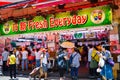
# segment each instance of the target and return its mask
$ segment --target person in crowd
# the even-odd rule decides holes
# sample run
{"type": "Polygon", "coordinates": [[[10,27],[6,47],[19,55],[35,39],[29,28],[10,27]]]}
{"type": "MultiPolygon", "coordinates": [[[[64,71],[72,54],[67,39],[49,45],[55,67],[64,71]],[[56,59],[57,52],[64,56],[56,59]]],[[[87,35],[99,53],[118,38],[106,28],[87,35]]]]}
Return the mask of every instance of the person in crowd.
{"type": "Polygon", "coordinates": [[[40,55],[41,62],[40,60],[42,67],[43,71],[45,75],[44,79],[45,77],[45,80],[47,80],[47,73],[48,69],[47,66],[48,62],[47,53],[45,48],[41,48],[41,57],[40,55]]]}
{"type": "Polygon", "coordinates": [[[98,68],[99,56],[100,52],[99,51],[100,49],[98,48],[102,45],[98,44],[96,45],[94,45],[94,47],[92,51],[90,64],[91,72],[91,78],[97,78],[98,77],[97,68],[98,68]]]}
{"type": "Polygon", "coordinates": [[[16,65],[17,69],[19,69],[20,61],[20,48],[17,48],[16,51],[16,65]]]}
{"type": "Polygon", "coordinates": [[[101,74],[103,79],[106,80],[113,80],[113,76],[112,67],[107,61],[110,57],[111,59],[111,54],[109,50],[108,51],[108,46],[104,46],[102,47],[101,45],[102,51],[101,53],[103,54],[99,56],[105,60],[105,63],[103,67],[102,66],[102,71],[99,73],[101,74]]]}
{"type": "Polygon", "coordinates": [[[46,48],[46,54],[48,61],[50,57],[49,51],[48,53],[48,48],[46,48]]]}
{"type": "Polygon", "coordinates": [[[90,77],[92,73],[90,66],[91,59],[91,55],[93,50],[93,46],[94,45],[90,44],[88,46],[89,51],[88,49],[88,63],[89,73],[90,77]]]}
{"type": "Polygon", "coordinates": [[[60,77],[60,80],[65,80],[63,79],[66,69],[66,64],[67,66],[66,61],[67,59],[66,48],[62,48],[61,46],[61,48],[58,52],[57,59],[58,69],[60,77]]]}
{"type": "Polygon", "coordinates": [[[25,47],[22,47],[22,52],[21,50],[22,58],[22,71],[24,71],[24,65],[26,65],[26,70],[28,70],[28,51],[25,50],[25,47]]]}
{"type": "Polygon", "coordinates": [[[40,58],[41,52],[38,48],[38,51],[37,49],[33,49],[33,51],[35,55],[36,63],[36,67],[40,67],[40,58]]]}
{"type": "Polygon", "coordinates": [[[37,52],[35,48],[33,48],[33,51],[32,49],[28,57],[29,63],[30,64],[32,69],[36,66],[34,66],[35,62],[35,53],[37,52]]]}
{"type": "Polygon", "coordinates": [[[17,70],[20,62],[19,61],[19,52],[15,47],[13,50],[14,55],[15,53],[16,59],[16,64],[17,70]]]}
{"type": "Polygon", "coordinates": [[[9,66],[10,72],[10,76],[11,80],[13,80],[12,77],[13,79],[12,74],[13,74],[14,74],[14,78],[16,78],[16,58],[14,53],[12,52],[14,51],[10,51],[10,54],[7,61],[7,66],[9,66]],[[13,73],[12,73],[12,72],[13,72],[13,73]]]}
{"type": "Polygon", "coordinates": [[[69,61],[70,55],[65,47],[64,49],[63,47],[63,53],[67,55],[65,56],[66,64],[66,72],[69,73],[69,67],[70,69],[69,61]]]}
{"type": "Polygon", "coordinates": [[[79,46],[79,50],[82,57],[80,58],[82,58],[81,61],[82,65],[85,66],[86,66],[88,57],[88,48],[84,43],[80,48],[79,46]]]}
{"type": "Polygon", "coordinates": [[[81,56],[77,48],[71,48],[72,53],[70,57],[70,62],[71,72],[71,76],[72,80],[78,80],[78,72],[80,65],[81,56]]]}
{"type": "Polygon", "coordinates": [[[6,67],[8,56],[9,56],[9,52],[7,48],[4,48],[4,50],[2,54],[3,64],[2,69],[3,67],[3,73],[4,75],[5,71],[9,70],[8,69],[7,65],[6,67]]]}

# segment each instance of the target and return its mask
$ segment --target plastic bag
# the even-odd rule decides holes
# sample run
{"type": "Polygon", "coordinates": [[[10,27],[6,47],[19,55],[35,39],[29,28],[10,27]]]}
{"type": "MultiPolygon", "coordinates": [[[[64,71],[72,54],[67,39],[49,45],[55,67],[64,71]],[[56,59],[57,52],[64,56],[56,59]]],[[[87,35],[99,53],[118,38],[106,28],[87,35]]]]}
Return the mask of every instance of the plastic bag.
{"type": "Polygon", "coordinates": [[[98,65],[101,67],[103,67],[105,63],[106,62],[102,59],[104,58],[100,58],[98,65]]]}
{"type": "Polygon", "coordinates": [[[97,68],[97,72],[100,73],[102,71],[101,68],[97,68]]]}

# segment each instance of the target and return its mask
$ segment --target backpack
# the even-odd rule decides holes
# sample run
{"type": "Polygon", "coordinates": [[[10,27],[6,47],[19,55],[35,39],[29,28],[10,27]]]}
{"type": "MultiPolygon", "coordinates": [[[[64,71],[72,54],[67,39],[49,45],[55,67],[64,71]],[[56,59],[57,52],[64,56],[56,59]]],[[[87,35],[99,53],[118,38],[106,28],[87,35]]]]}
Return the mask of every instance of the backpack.
{"type": "Polygon", "coordinates": [[[63,52],[62,52],[58,55],[57,64],[59,68],[65,68],[66,66],[66,60],[64,59],[64,55],[65,56],[63,52]]]}

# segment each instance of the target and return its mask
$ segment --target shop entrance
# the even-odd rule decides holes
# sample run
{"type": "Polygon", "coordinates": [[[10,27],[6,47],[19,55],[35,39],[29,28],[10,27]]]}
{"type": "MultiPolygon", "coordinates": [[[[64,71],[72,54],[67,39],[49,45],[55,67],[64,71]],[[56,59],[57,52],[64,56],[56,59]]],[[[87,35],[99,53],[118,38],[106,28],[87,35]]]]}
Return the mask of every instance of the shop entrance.
{"type": "Polygon", "coordinates": [[[18,48],[16,47],[22,48],[20,47],[25,47],[27,48],[29,52],[29,57],[31,54],[31,50],[32,52],[33,48],[40,49],[38,48],[43,48],[43,47],[48,49],[48,53],[50,54],[50,58],[52,61],[52,65],[49,67],[52,68],[55,66],[55,59],[59,48],[61,43],[65,41],[71,41],[75,43],[75,45],[79,51],[81,56],[80,66],[79,71],[79,76],[82,77],[88,77],[89,73],[88,62],[88,54],[89,50],[88,46],[89,44],[94,45],[98,44],[99,43],[103,42],[107,44],[108,44],[109,39],[108,35],[109,37],[109,27],[103,26],[105,27],[94,27],[90,28],[76,29],[61,31],[63,30],[59,31],[45,32],[38,33],[26,34],[14,35],[16,36],[0,37],[5,40],[5,46],[12,50],[12,48],[18,48]]]}

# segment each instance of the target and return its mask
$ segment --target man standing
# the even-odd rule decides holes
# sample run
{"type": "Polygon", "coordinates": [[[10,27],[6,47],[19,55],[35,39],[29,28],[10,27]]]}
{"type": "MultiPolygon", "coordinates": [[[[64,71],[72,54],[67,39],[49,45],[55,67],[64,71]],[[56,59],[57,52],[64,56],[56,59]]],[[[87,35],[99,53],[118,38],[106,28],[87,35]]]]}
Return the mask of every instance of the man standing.
{"type": "Polygon", "coordinates": [[[4,73],[4,72],[8,70],[8,68],[6,64],[7,64],[7,60],[9,55],[9,52],[7,48],[5,48],[2,54],[3,64],[3,75],[4,73]]]}
{"type": "Polygon", "coordinates": [[[22,56],[22,71],[24,71],[24,65],[26,65],[26,70],[28,70],[28,51],[24,48],[26,47],[23,47],[21,52],[22,56]]]}
{"type": "Polygon", "coordinates": [[[70,55],[70,60],[71,74],[72,80],[78,80],[78,74],[80,63],[81,58],[80,54],[79,54],[77,49],[75,48],[71,48],[72,52],[71,57],[70,55]]]}
{"type": "Polygon", "coordinates": [[[90,67],[91,57],[91,55],[93,50],[93,46],[94,45],[90,44],[88,46],[89,51],[88,52],[88,62],[89,74],[91,78],[92,70],[90,67]]]}

